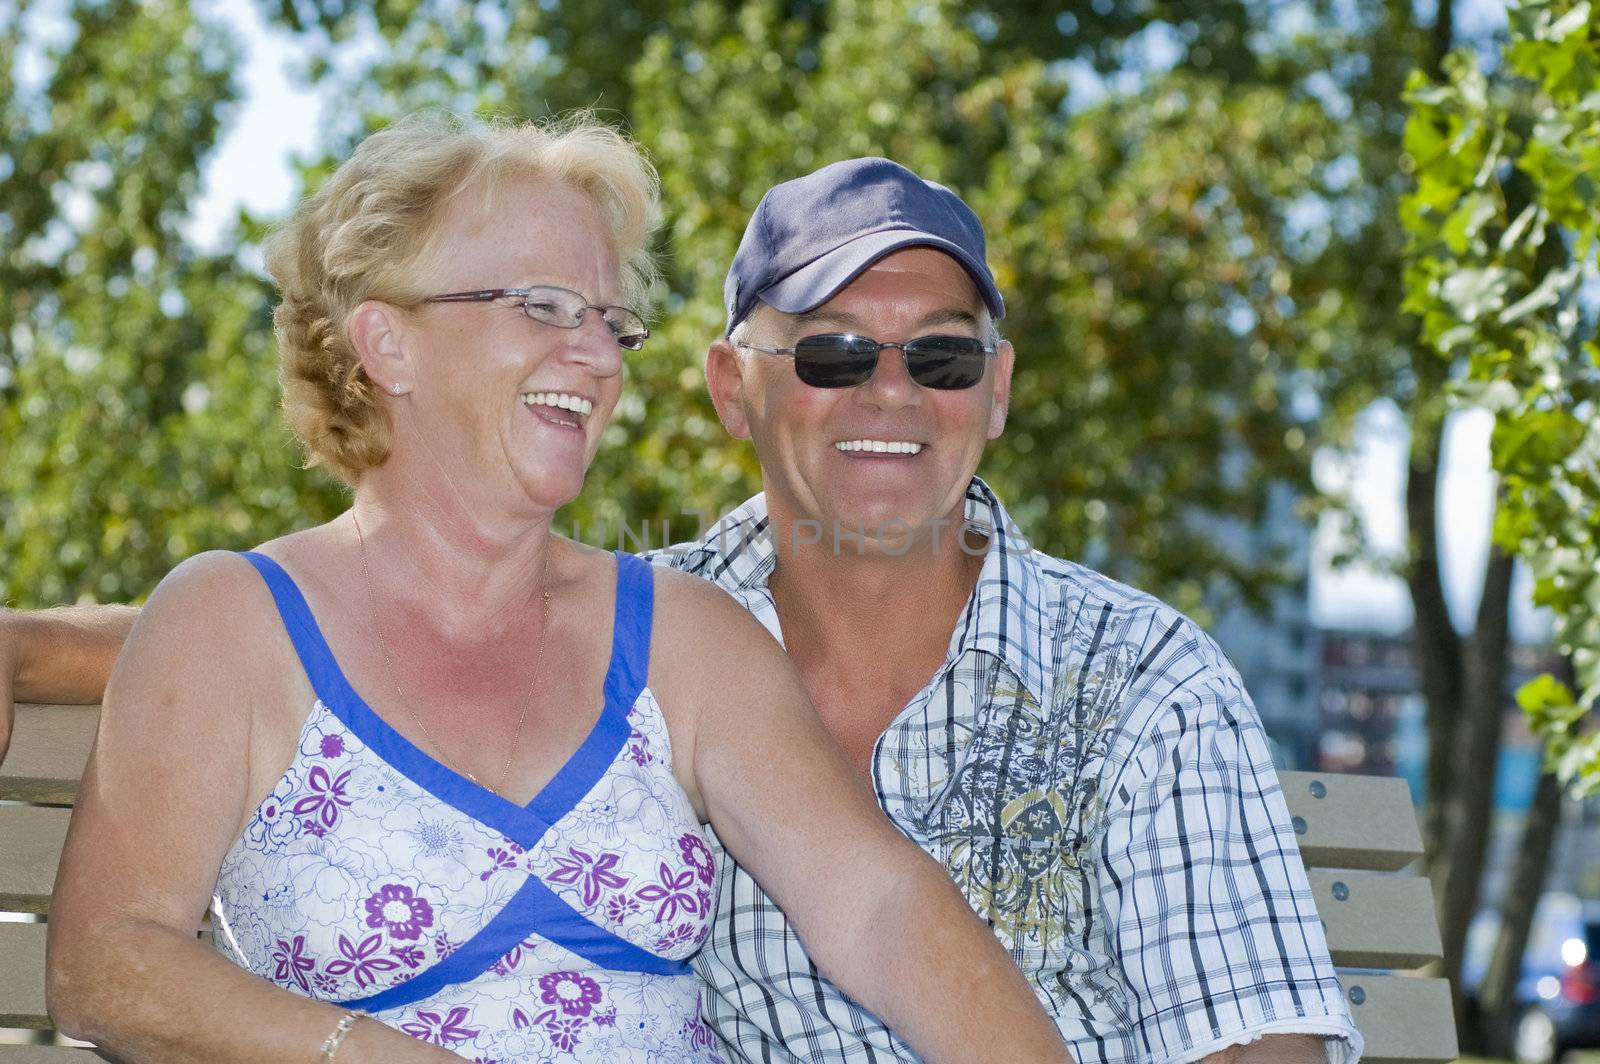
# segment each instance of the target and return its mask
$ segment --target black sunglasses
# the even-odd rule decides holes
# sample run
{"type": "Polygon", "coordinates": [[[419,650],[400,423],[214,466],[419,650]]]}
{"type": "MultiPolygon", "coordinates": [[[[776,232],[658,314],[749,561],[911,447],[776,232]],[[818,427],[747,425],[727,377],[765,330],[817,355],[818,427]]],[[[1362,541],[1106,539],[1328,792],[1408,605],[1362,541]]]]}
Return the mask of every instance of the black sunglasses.
{"type": "Polygon", "coordinates": [[[737,346],[773,355],[791,355],[798,378],[807,385],[820,388],[845,388],[865,383],[874,375],[883,348],[898,348],[903,354],[908,374],[919,386],[942,390],[969,389],[982,379],[988,359],[997,349],[976,338],[960,336],[922,336],[902,343],[884,342],[854,334],[821,334],[801,338],[792,347],[770,348],[741,343],[737,346]]]}

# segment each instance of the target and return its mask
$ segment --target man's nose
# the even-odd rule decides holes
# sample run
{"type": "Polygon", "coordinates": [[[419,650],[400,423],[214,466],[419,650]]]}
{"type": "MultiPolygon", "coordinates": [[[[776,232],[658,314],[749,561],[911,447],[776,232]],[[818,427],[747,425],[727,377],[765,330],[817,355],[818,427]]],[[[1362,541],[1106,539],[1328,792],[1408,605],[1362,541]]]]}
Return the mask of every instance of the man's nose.
{"type": "Polygon", "coordinates": [[[922,389],[909,374],[903,350],[897,346],[885,346],[879,350],[877,367],[871,377],[856,389],[857,400],[881,409],[896,409],[922,402],[922,389]]]}

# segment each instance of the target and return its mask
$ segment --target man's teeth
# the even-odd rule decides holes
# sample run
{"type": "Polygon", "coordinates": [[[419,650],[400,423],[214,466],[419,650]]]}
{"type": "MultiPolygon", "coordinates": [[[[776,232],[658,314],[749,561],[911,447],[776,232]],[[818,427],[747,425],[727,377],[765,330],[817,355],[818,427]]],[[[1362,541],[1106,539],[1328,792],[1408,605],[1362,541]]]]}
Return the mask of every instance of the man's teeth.
{"type": "Polygon", "coordinates": [[[841,441],[835,444],[836,448],[845,452],[861,452],[891,453],[915,455],[923,449],[923,443],[903,441],[862,440],[841,441]]]}
{"type": "Polygon", "coordinates": [[[547,392],[538,392],[534,393],[523,393],[521,397],[525,405],[538,405],[554,407],[570,411],[586,417],[592,412],[593,406],[592,402],[586,399],[565,393],[547,392]]]}

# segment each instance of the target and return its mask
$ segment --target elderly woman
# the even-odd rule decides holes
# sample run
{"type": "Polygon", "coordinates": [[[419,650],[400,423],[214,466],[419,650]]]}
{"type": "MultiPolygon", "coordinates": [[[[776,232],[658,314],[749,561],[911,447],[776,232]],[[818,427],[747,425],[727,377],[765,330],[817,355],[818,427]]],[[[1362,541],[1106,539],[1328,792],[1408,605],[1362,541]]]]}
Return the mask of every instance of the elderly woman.
{"type": "Polygon", "coordinates": [[[371,136],[273,240],[267,261],[284,294],[276,316],[287,418],[313,458],[353,486],[353,507],[334,521],[239,554],[203,554],[178,567],[153,594],[116,668],[65,853],[50,922],[50,1007],[62,1030],[132,1061],[710,1061],[717,1058],[686,961],[707,934],[714,872],[704,821],[784,906],[827,971],[934,1060],[1066,1060],[1066,1052],[1013,965],[938,867],[884,821],[815,718],[787,658],[751,617],[707,583],[553,537],[551,519],[579,490],[621,389],[625,357],[649,335],[637,311],[651,275],[645,247],[655,213],[653,174],[624,138],[591,122],[470,128],[416,119],[371,136]],[[215,949],[194,936],[209,906],[215,949]]]}

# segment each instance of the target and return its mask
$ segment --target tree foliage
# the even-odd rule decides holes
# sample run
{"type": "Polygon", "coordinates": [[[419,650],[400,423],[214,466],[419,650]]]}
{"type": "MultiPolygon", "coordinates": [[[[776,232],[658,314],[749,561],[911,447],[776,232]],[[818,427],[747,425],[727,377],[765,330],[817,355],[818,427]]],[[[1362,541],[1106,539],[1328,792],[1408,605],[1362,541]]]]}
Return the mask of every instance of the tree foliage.
{"type": "Polygon", "coordinates": [[[837,3],[699,0],[677,4],[501,5],[403,0],[377,5],[309,0],[275,9],[284,24],[321,34],[320,72],[350,104],[328,132],[333,156],[367,130],[419,105],[531,114],[591,105],[628,123],[661,167],[668,209],[662,315],[648,354],[632,363],[630,388],[569,528],[674,520],[674,535],[694,531],[686,512],[714,513],[760,486],[749,449],[726,439],[705,398],[700,359],[721,328],[720,281],[743,224],[765,187],[844,156],[885,153],[962,192],[985,219],[1011,312],[1002,327],[1020,352],[1012,426],[984,465],[1041,546],[1086,559],[1193,609],[1240,594],[1257,599],[1285,572],[1276,556],[1243,556],[1222,546],[1218,526],[1259,520],[1275,483],[1310,497],[1309,458],[1372,393],[1393,346],[1362,291],[1386,284],[1370,274],[1369,236],[1391,230],[1375,212],[1346,91],[1324,71],[1330,39],[1369,32],[1308,7],[1319,22],[1276,28],[1271,3],[1110,5],[1065,15],[1029,4],[844,0],[837,3]],[[346,43],[361,38],[383,41],[372,62],[340,66],[346,43]],[[1069,62],[1087,91],[1070,92],[1069,62]]]}
{"type": "Polygon", "coordinates": [[[1528,561],[1536,582],[1535,600],[1555,612],[1558,642],[1573,664],[1577,689],[1547,675],[1527,685],[1519,696],[1537,731],[1547,736],[1551,764],[1582,794],[1600,789],[1600,735],[1583,726],[1600,692],[1600,463],[1600,351],[1593,339],[1600,244],[1600,18],[1589,3],[1572,0],[1522,0],[1511,8],[1511,34],[1497,66],[1487,71],[1471,51],[1452,55],[1445,83],[1413,82],[1406,144],[1418,181],[1402,215],[1412,245],[1406,273],[1406,307],[1420,316],[1424,339],[1438,355],[1466,366],[1455,395],[1495,411],[1491,458],[1503,485],[1494,538],[1528,561]]]}
{"type": "Polygon", "coordinates": [[[246,545],[309,519],[327,492],[302,473],[276,412],[267,287],[228,255],[201,256],[185,240],[181,228],[198,192],[200,163],[214,145],[238,91],[229,72],[236,57],[228,35],[176,0],[138,4],[76,3],[51,24],[20,17],[0,22],[0,96],[4,99],[0,152],[0,490],[0,574],[7,600],[45,605],[82,596],[120,602],[143,594],[175,563],[201,549],[246,545]]]}

